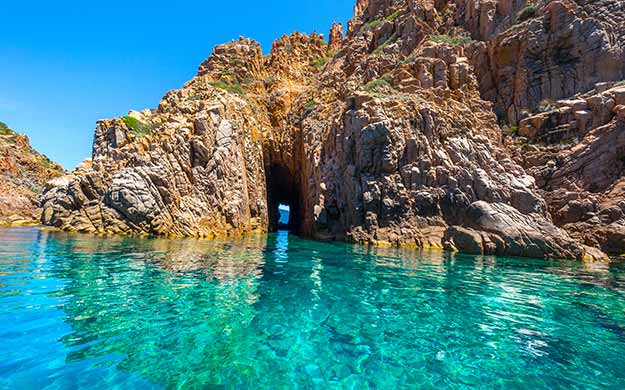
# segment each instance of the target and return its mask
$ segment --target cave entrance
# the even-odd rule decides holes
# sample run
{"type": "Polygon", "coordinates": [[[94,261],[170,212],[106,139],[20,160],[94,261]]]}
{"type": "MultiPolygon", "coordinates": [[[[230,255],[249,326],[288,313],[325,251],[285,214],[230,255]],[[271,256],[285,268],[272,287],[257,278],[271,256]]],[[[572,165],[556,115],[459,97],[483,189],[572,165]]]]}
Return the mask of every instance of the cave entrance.
{"type": "Polygon", "coordinates": [[[298,234],[302,225],[301,210],[301,200],[298,188],[298,182],[295,176],[285,167],[281,165],[272,165],[267,171],[267,188],[269,223],[269,232],[276,232],[279,230],[287,230],[292,233],[298,234]]]}

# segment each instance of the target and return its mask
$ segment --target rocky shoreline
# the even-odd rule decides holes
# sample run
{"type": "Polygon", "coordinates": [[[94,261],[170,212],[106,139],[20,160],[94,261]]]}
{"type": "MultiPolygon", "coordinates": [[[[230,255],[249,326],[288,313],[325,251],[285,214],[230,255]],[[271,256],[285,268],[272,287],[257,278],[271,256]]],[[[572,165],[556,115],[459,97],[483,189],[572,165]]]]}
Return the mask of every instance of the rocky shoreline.
{"type": "Polygon", "coordinates": [[[41,211],[39,199],[47,182],[51,179],[64,173],[64,169],[33,149],[30,144],[27,136],[18,133],[11,129],[5,124],[0,121],[0,226],[27,226],[39,224],[41,220],[41,211]]]}
{"type": "Polygon", "coordinates": [[[183,89],[167,92],[156,110],[132,111],[125,117],[97,122],[92,159],[67,176],[50,181],[42,197],[42,222],[65,230],[98,233],[220,237],[270,231],[277,228],[280,204],[291,206],[290,230],[313,239],[340,240],[371,245],[437,248],[475,254],[548,258],[600,259],[625,253],[625,152],[623,91],[617,82],[625,78],[625,5],[620,1],[431,0],[359,0],[344,36],[341,24],[333,26],[328,44],[321,35],[295,33],[278,39],[266,57],[257,42],[244,38],[217,47],[183,89]]]}

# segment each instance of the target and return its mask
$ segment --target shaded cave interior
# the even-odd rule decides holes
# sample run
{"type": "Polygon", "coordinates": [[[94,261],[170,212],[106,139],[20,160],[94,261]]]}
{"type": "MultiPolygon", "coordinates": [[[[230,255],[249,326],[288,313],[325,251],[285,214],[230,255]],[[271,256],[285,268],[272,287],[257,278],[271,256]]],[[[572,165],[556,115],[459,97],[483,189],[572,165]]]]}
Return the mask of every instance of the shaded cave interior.
{"type": "Polygon", "coordinates": [[[287,167],[279,164],[272,164],[266,171],[267,197],[269,224],[269,232],[276,232],[279,230],[287,230],[291,233],[300,235],[301,231],[303,218],[302,211],[302,200],[300,194],[298,182],[296,178],[287,167]],[[280,221],[280,211],[281,205],[283,209],[288,208],[288,222],[284,223],[280,221]]]}

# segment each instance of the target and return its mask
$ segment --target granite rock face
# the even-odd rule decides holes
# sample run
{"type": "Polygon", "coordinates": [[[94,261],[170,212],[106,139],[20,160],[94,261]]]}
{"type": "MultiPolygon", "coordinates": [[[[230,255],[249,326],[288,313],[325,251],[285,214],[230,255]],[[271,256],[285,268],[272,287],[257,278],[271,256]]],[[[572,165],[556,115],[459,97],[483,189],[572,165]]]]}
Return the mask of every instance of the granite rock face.
{"type": "Polygon", "coordinates": [[[483,98],[494,102],[496,114],[513,125],[543,104],[551,100],[565,98],[591,89],[599,82],[624,80],[625,73],[625,2],[613,0],[596,0],[482,1],[466,1],[465,14],[467,25],[474,38],[480,41],[471,47],[471,61],[475,67],[483,98]]]}
{"type": "Polygon", "coordinates": [[[557,227],[553,220],[553,202],[547,202],[536,181],[542,179],[519,156],[518,149],[505,140],[499,122],[512,111],[511,123],[526,119],[539,99],[575,93],[596,81],[585,76],[610,68],[606,78],[619,78],[620,46],[613,44],[605,65],[587,64],[571,68],[570,63],[539,62],[529,84],[522,84],[522,64],[535,51],[556,50],[558,43],[582,56],[595,50],[575,41],[582,34],[600,34],[593,42],[603,50],[613,21],[587,16],[598,9],[593,4],[556,2],[541,5],[522,22],[510,16],[525,11],[526,1],[359,0],[344,37],[341,24],[333,25],[328,45],[320,35],[291,34],[276,41],[269,55],[264,58],[258,44],[245,38],[218,47],[200,67],[198,75],[179,90],[167,93],[157,109],[130,113],[127,117],[97,122],[92,162],[51,185],[43,197],[43,222],[66,229],[101,233],[168,234],[205,237],[261,232],[276,229],[279,203],[291,206],[290,229],[311,238],[343,240],[366,244],[441,248],[472,253],[540,257],[602,257],[601,252],[584,247],[601,245],[569,235],[575,230],[557,227]],[[584,80],[556,91],[557,78],[573,69],[584,80]],[[535,45],[506,52],[507,42],[525,41],[530,33],[535,45]],[[576,25],[571,37],[564,36],[565,25],[576,25]],[[541,81],[543,64],[549,81],[541,81]]]}
{"type": "Polygon", "coordinates": [[[556,223],[569,231],[572,236],[588,245],[602,248],[606,253],[621,254],[625,252],[625,108],[625,87],[602,83],[589,93],[578,95],[571,99],[557,101],[550,110],[530,116],[522,121],[519,130],[519,137],[510,139],[510,148],[515,151],[515,159],[535,177],[549,205],[550,211],[556,223]]]}
{"type": "Polygon", "coordinates": [[[551,223],[546,204],[537,192],[533,179],[507,155],[491,104],[481,99],[476,78],[461,44],[440,42],[439,33],[456,29],[431,2],[410,2],[408,8],[401,2],[369,2],[366,7],[357,10],[357,17],[351,21],[345,44],[319,78],[317,87],[310,90],[304,99],[314,101],[317,108],[300,120],[304,145],[303,193],[306,204],[303,231],[311,236],[367,243],[424,247],[441,247],[469,252],[533,256],[583,257],[583,248],[551,223]],[[481,225],[476,217],[475,209],[490,215],[489,206],[499,210],[515,211],[520,217],[498,219],[496,224],[481,225]],[[480,238],[470,242],[455,234],[461,227],[480,238]]]}
{"type": "Polygon", "coordinates": [[[123,119],[98,121],[95,136],[92,161],[60,182],[56,181],[43,197],[43,218],[45,223],[58,227],[86,232],[145,233],[207,236],[264,229],[267,225],[266,216],[265,187],[260,136],[263,127],[255,118],[252,106],[236,95],[212,86],[207,79],[199,78],[191,81],[184,89],[168,93],[156,111],[133,112],[123,119]]]}
{"type": "MultiPolygon", "coordinates": [[[[43,221],[47,224],[80,232],[152,234],[208,237],[238,235],[255,231],[265,231],[270,227],[266,177],[276,163],[288,172],[297,169],[298,144],[286,132],[285,118],[302,85],[317,71],[314,61],[325,58],[327,47],[319,35],[306,36],[297,33],[277,41],[270,56],[264,59],[258,43],[247,39],[241,39],[215,48],[212,56],[201,65],[197,76],[181,89],[167,93],[157,109],[134,112],[123,118],[98,122],[95,133],[92,161],[61,181],[53,182],[43,197],[43,221]],[[292,59],[301,62],[300,67],[292,63],[292,59]]],[[[275,202],[275,214],[279,203],[275,202]]]]}
{"type": "Polygon", "coordinates": [[[61,166],[53,162],[33,149],[30,144],[27,136],[17,133],[9,128],[4,123],[0,122],[0,225],[38,224],[40,218],[39,197],[47,181],[60,175],[64,172],[61,166]]]}

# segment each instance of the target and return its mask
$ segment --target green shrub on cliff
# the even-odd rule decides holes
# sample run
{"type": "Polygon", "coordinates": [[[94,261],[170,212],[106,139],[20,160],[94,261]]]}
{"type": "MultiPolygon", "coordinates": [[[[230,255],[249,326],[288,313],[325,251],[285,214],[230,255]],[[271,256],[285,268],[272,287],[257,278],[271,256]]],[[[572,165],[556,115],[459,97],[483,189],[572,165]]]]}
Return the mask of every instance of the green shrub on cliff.
{"type": "Polygon", "coordinates": [[[386,17],[386,20],[390,22],[392,22],[396,20],[399,16],[400,15],[400,11],[398,10],[396,11],[390,15],[386,17]]]}
{"type": "Polygon", "coordinates": [[[536,15],[538,10],[536,6],[532,4],[529,5],[519,12],[516,19],[517,23],[521,23],[532,18],[536,15]]]}
{"type": "Polygon", "coordinates": [[[364,32],[365,31],[373,30],[382,23],[382,20],[378,19],[374,19],[366,24],[363,28],[364,32]]]}
{"type": "Polygon", "coordinates": [[[152,130],[151,126],[133,117],[129,116],[124,116],[122,119],[128,128],[138,137],[142,137],[151,134],[153,129],[152,130]]]}
{"type": "Polygon", "coordinates": [[[323,57],[313,60],[312,65],[316,68],[320,70],[336,55],[336,51],[334,50],[328,50],[327,55],[326,57],[323,57]]]}
{"type": "Polygon", "coordinates": [[[407,57],[398,64],[403,65],[409,64],[415,62],[417,58],[416,55],[411,55],[407,57]]]}
{"type": "Polygon", "coordinates": [[[245,90],[238,81],[234,80],[222,80],[224,79],[218,81],[210,83],[213,86],[225,90],[230,93],[235,94],[242,96],[246,94],[245,90]]]}
{"type": "Polygon", "coordinates": [[[372,93],[378,92],[381,89],[385,87],[390,86],[390,81],[387,76],[383,76],[383,77],[373,80],[368,83],[364,86],[365,91],[372,93]]]}
{"type": "Polygon", "coordinates": [[[14,133],[5,123],[1,122],[0,123],[0,135],[9,135],[14,134],[14,133]]]}
{"type": "Polygon", "coordinates": [[[310,99],[305,105],[305,110],[307,111],[311,111],[315,108],[316,104],[317,103],[313,100],[315,99],[310,99]]]}
{"type": "Polygon", "coordinates": [[[399,17],[400,13],[400,11],[399,10],[382,19],[376,19],[372,20],[363,26],[363,31],[375,30],[381,23],[385,20],[389,22],[393,22],[399,17]]]}
{"type": "Polygon", "coordinates": [[[313,112],[316,106],[316,103],[314,99],[309,99],[304,106],[304,110],[302,113],[302,119],[306,118],[309,114],[313,112]]]}
{"type": "Polygon", "coordinates": [[[59,165],[58,165],[50,160],[47,156],[43,155],[41,160],[40,158],[39,162],[40,166],[41,166],[52,171],[58,175],[62,175],[62,170],[59,170],[59,165]]]}
{"type": "Polygon", "coordinates": [[[313,61],[313,66],[318,69],[322,69],[324,67],[328,60],[328,58],[327,58],[321,57],[323,58],[318,58],[313,61]]]}
{"type": "Polygon", "coordinates": [[[439,35],[431,35],[428,37],[430,41],[440,44],[446,44],[454,46],[458,46],[468,44],[473,40],[468,37],[461,36],[439,35]]]}

